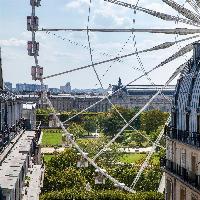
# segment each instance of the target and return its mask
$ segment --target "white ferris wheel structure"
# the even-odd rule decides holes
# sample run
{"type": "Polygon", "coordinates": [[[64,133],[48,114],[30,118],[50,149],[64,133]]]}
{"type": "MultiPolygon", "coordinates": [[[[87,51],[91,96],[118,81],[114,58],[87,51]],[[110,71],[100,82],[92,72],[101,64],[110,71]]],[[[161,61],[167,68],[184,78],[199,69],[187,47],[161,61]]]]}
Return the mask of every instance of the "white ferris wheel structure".
{"type": "MultiPolygon", "coordinates": [[[[135,20],[133,20],[133,27],[129,28],[123,28],[119,29],[115,28],[90,28],[92,4],[96,4],[92,0],[88,0],[88,7],[87,26],[82,28],[39,28],[39,19],[36,14],[37,8],[42,5],[42,0],[30,0],[30,4],[32,8],[31,15],[27,17],[27,30],[32,33],[32,39],[28,43],[28,55],[33,57],[35,64],[32,68],[31,74],[33,80],[39,80],[43,89],[41,97],[41,101],[47,104],[53,111],[53,115],[59,122],[61,128],[67,139],[79,153],[84,160],[93,166],[100,175],[111,180],[117,187],[130,192],[135,192],[135,187],[143,171],[147,167],[151,157],[155,151],[157,146],[164,148],[159,143],[164,134],[164,130],[161,131],[157,139],[153,143],[149,138],[145,138],[152,142],[153,147],[147,156],[131,185],[127,186],[108,174],[107,172],[96,164],[96,159],[101,156],[103,152],[107,150],[124,131],[128,127],[134,130],[136,130],[130,125],[153,101],[158,95],[165,95],[161,92],[184,70],[187,65],[188,57],[185,56],[193,50],[193,43],[199,41],[200,25],[200,0],[185,0],[182,5],[172,0],[161,0],[162,4],[169,6],[178,14],[174,15],[145,8],[139,5],[140,0],[128,2],[115,0],[100,0],[105,2],[105,6],[111,4],[116,7],[122,8],[131,9],[135,15],[138,13],[144,13],[152,17],[157,18],[163,22],[171,22],[180,26],[177,28],[138,28],[134,27],[135,20]],[[57,117],[56,112],[45,90],[44,83],[47,79],[62,76],[66,74],[70,74],[77,71],[81,72],[86,69],[90,68],[92,69],[100,87],[103,89],[102,80],[115,63],[122,63],[126,57],[137,60],[139,67],[135,68],[135,70],[139,70],[142,74],[136,77],[135,77],[121,88],[111,94],[105,94],[104,98],[84,109],[74,116],[63,122],[57,117]],[[88,157],[88,154],[82,150],[73,138],[72,134],[68,132],[64,125],[67,122],[78,115],[90,109],[98,104],[103,100],[107,100],[123,120],[125,124],[117,134],[92,158],[88,157]],[[176,67],[174,71],[165,83],[137,113],[133,116],[131,120],[127,121],[120,112],[113,104],[109,97],[110,97],[121,90],[128,85],[132,84],[140,79],[145,78],[153,85],[155,84],[150,77],[151,73],[159,69],[161,70],[164,66],[182,57],[185,57],[185,62],[176,67]],[[37,31],[53,35],[59,39],[77,46],[81,48],[87,49],[90,57],[89,64],[81,66],[68,70],[49,75],[43,74],[43,67],[40,66],[38,57],[39,55],[39,42],[37,42],[37,31]],[[117,55],[112,56],[107,53],[99,53],[103,55],[109,57],[109,58],[96,62],[93,57],[94,49],[91,44],[91,33],[96,34],[100,32],[105,34],[110,33],[129,33],[130,35],[124,45],[122,42],[122,47],[117,55]],[[163,42],[154,46],[151,46],[144,49],[138,49],[136,46],[136,33],[144,34],[147,33],[154,35],[160,34],[164,37],[166,35],[173,35],[173,40],[163,42]],[[178,50],[152,68],[145,69],[140,55],[147,55],[150,53],[169,52],[171,47],[177,47],[178,50]],[[85,32],[87,36],[87,45],[84,45],[65,37],[58,35],[60,31],[65,32],[85,32]],[[135,50],[130,53],[123,53],[123,48],[131,41],[135,50]],[[101,77],[99,74],[97,68],[103,64],[107,64],[107,68],[101,77]]],[[[170,119],[165,123],[169,123],[170,119]]]]}

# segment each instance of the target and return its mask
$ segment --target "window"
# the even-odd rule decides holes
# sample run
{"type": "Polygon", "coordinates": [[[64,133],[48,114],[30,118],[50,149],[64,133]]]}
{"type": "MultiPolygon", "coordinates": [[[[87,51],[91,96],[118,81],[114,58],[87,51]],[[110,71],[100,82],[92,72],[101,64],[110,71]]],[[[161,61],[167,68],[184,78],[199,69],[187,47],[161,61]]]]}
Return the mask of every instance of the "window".
{"type": "Polygon", "coordinates": [[[167,159],[172,160],[172,155],[173,157],[172,152],[172,143],[169,143],[165,146],[167,146],[166,157],[167,159]]]}
{"type": "Polygon", "coordinates": [[[200,115],[197,115],[197,133],[200,133],[200,115]]]}
{"type": "Polygon", "coordinates": [[[192,172],[194,172],[195,174],[196,170],[196,156],[194,155],[192,155],[191,160],[191,166],[192,172]]]}
{"type": "Polygon", "coordinates": [[[166,192],[166,200],[172,200],[173,196],[173,190],[172,181],[168,179],[167,178],[166,192]]]}
{"type": "Polygon", "coordinates": [[[173,122],[174,128],[177,128],[177,115],[176,110],[173,114],[173,122]]]}
{"type": "Polygon", "coordinates": [[[187,112],[186,117],[186,131],[189,131],[189,114],[187,112]]]}
{"type": "Polygon", "coordinates": [[[186,151],[187,150],[183,149],[181,151],[181,166],[185,168],[186,166],[186,151]]]}
{"type": "Polygon", "coordinates": [[[186,200],[186,189],[182,187],[180,189],[180,200],[186,200]]]}

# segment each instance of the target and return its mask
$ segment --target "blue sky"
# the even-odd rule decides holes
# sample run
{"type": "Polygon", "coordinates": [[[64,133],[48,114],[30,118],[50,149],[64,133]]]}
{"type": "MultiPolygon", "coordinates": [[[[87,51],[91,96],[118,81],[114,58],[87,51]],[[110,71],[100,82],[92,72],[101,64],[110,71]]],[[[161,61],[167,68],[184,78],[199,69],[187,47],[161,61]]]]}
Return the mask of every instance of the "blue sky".
{"type": "MultiPolygon", "coordinates": [[[[0,0],[1,5],[0,10],[0,46],[2,47],[3,57],[4,80],[14,82],[12,83],[22,82],[35,83],[31,79],[30,70],[34,60],[27,55],[26,42],[31,39],[31,33],[26,30],[26,16],[31,14],[31,8],[28,0],[0,0]]],[[[48,75],[69,69],[80,67],[86,64],[90,64],[90,57],[88,49],[84,49],[81,45],[88,45],[86,33],[57,32],[56,34],[79,44],[77,45],[72,44],[66,40],[64,41],[51,34],[40,32],[37,35],[37,39],[40,43],[40,52],[39,61],[40,65],[44,67],[44,75],[48,75]]],[[[149,15],[138,12],[135,15],[132,10],[108,3],[101,0],[92,0],[91,13],[91,21],[89,26],[93,28],[163,28],[186,27],[183,23],[176,25],[172,22],[166,22],[159,19],[155,19],[149,15]],[[136,24],[131,23],[134,17],[136,24]]],[[[41,0],[42,7],[37,8],[36,14],[39,18],[40,28],[86,28],[88,12],[89,0],[41,0]]],[[[91,33],[91,45],[94,50],[93,57],[95,62],[114,57],[121,51],[121,55],[135,51],[132,39],[122,48],[131,34],[129,33],[91,33]],[[102,55],[105,51],[111,57],[102,55]]],[[[96,68],[101,78],[108,67],[113,64],[109,71],[102,80],[104,88],[107,88],[109,84],[115,84],[120,76],[122,79],[123,83],[127,83],[141,74],[142,72],[132,69],[139,66],[136,56],[133,56],[123,60],[123,63],[113,63],[100,65],[96,68]]],[[[67,82],[71,82],[72,88],[95,88],[100,87],[96,77],[92,68],[53,78],[44,82],[51,87],[59,87],[67,82]]],[[[175,36],[171,35],[141,33],[143,34],[136,33],[136,45],[139,50],[154,46],[162,42],[175,40],[175,36]]],[[[141,55],[141,59],[146,70],[150,69],[178,50],[178,45],[168,49],[141,55]]],[[[184,57],[163,67],[162,70],[157,70],[149,76],[155,84],[163,84],[174,70],[185,61],[184,57]]],[[[144,7],[171,14],[178,15],[170,7],[166,5],[160,0],[140,0],[138,5],[144,7]]],[[[136,84],[150,84],[146,77],[136,82],[136,84]]],[[[134,4],[137,0],[123,0],[134,4]]],[[[184,3],[184,0],[179,0],[180,5],[184,3]]],[[[178,39],[184,38],[186,36],[179,36],[178,39]]],[[[185,5],[189,8],[189,5],[185,5]]]]}

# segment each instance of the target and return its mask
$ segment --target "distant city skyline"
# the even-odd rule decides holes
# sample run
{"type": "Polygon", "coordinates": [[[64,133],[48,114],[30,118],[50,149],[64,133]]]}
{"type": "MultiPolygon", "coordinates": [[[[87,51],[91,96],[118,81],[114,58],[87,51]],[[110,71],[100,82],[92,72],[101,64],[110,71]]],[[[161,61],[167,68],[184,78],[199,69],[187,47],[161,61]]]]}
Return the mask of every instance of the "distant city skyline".
{"type": "MultiPolygon", "coordinates": [[[[49,91],[53,93],[70,93],[72,92],[77,93],[75,92],[80,93],[82,92],[89,93],[97,91],[95,92],[101,92],[105,91],[100,88],[81,88],[77,89],[77,88],[72,89],[70,82],[68,82],[64,85],[66,86],[61,86],[57,88],[53,88],[48,86],[49,85],[45,85],[45,88],[49,91]]],[[[41,86],[40,84],[24,83],[16,83],[14,88],[14,84],[11,82],[4,82],[5,88],[8,90],[15,92],[36,92],[41,91],[41,86]]]]}

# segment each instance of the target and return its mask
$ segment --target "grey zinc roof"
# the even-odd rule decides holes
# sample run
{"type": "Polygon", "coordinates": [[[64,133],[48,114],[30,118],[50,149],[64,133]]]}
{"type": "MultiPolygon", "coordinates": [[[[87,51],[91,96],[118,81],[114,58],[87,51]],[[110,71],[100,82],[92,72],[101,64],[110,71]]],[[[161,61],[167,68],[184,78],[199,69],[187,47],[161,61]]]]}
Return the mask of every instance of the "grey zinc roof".
{"type": "Polygon", "coordinates": [[[34,131],[26,131],[15,145],[6,159],[2,162],[2,166],[0,166],[0,185],[2,189],[7,189],[12,190],[17,182],[19,175],[21,171],[22,166],[24,165],[27,158],[28,153],[30,150],[33,137],[34,139],[35,133],[34,131]]]}

